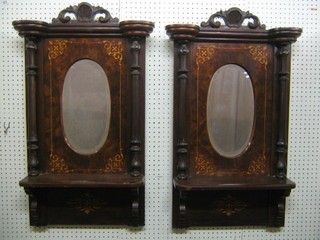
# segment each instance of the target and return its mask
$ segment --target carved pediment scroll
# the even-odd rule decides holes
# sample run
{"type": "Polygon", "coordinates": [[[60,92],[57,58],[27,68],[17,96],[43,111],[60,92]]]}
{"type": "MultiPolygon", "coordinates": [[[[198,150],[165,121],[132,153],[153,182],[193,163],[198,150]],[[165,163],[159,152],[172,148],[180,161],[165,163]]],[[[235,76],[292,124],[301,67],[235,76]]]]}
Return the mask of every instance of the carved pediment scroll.
{"type": "Polygon", "coordinates": [[[115,22],[119,22],[118,18],[112,18],[109,12],[105,9],[101,7],[97,6],[93,6],[90,4],[85,2],[81,2],[78,6],[71,6],[59,12],[58,18],[53,18],[52,23],[72,23],[76,22],[83,23],[88,23],[96,21],[95,19],[98,14],[102,14],[106,15],[104,17],[100,16],[97,22],[104,23],[115,22]],[[76,17],[76,20],[72,20],[70,16],[67,15],[72,14],[76,17]]]}
{"type": "Polygon", "coordinates": [[[248,11],[245,12],[238,8],[230,8],[229,10],[225,11],[219,10],[221,11],[214,13],[216,14],[211,15],[207,22],[203,22],[201,23],[201,27],[207,27],[218,28],[222,27],[221,22],[216,20],[217,19],[222,19],[225,23],[224,27],[235,28],[243,28],[243,27],[251,29],[264,29],[266,28],[264,24],[261,24],[259,18],[248,11]],[[246,19],[250,19],[254,22],[248,22],[247,27],[242,25],[246,19]]]}

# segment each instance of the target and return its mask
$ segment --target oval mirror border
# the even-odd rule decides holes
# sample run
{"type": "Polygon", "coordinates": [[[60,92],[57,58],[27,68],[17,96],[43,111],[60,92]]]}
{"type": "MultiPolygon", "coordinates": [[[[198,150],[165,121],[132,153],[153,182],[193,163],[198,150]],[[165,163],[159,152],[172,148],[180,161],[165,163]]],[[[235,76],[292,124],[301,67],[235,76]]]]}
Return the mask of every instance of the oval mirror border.
{"type": "Polygon", "coordinates": [[[212,76],[208,90],[207,103],[207,129],[211,145],[217,153],[224,157],[233,158],[238,156],[244,153],[250,144],[254,125],[254,94],[252,82],[250,76],[244,68],[235,64],[226,64],[219,68],[212,76]]]}
{"type": "Polygon", "coordinates": [[[105,143],[108,135],[111,116],[111,94],[107,76],[101,66],[95,61],[88,59],[81,59],[72,64],[68,70],[65,78],[62,93],[61,103],[62,119],[62,123],[65,140],[72,150],[79,154],[86,155],[93,154],[99,151],[105,143]]]}

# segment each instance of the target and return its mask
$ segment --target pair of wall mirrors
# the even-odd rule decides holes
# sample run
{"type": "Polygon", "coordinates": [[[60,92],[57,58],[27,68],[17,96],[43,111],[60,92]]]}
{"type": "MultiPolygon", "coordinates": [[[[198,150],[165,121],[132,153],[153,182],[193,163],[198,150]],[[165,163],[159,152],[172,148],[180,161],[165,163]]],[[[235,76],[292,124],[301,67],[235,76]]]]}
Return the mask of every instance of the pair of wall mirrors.
{"type": "MultiPolygon", "coordinates": [[[[84,3],[63,9],[51,23],[32,20],[13,21],[13,26],[25,40],[28,176],[19,182],[29,196],[30,226],[57,225],[117,225],[144,226],[144,198],[145,72],[145,40],[153,30],[154,23],[147,21],[120,21],[112,17],[107,10],[84,3]]],[[[291,44],[302,34],[301,28],[276,28],[267,30],[256,15],[235,8],[213,14],[199,26],[191,24],[174,24],[166,26],[167,33],[174,42],[174,106],[173,167],[173,227],[180,228],[195,226],[233,226],[246,225],[279,227],[284,225],[285,211],[285,199],[296,185],[286,177],[288,130],[288,116],[291,44]]]]}

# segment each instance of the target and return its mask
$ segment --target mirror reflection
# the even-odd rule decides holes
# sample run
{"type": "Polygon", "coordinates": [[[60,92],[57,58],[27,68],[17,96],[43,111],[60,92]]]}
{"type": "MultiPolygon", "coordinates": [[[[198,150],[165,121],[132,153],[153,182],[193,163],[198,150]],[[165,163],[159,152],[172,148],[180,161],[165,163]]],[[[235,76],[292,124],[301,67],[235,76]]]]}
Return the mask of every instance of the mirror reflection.
{"type": "Polygon", "coordinates": [[[246,150],[250,142],[254,119],[254,96],[252,84],[250,77],[246,70],[239,66],[234,64],[227,64],[218,69],[212,77],[209,87],[207,101],[207,126],[209,138],[212,146],[219,154],[225,157],[236,157],[246,150]]]}
{"type": "Polygon", "coordinates": [[[106,140],[109,128],[111,111],[111,102],[110,91],[107,77],[101,66],[97,63],[88,59],[84,59],[76,62],[71,66],[66,75],[62,93],[62,118],[65,138],[70,147],[76,152],[80,154],[92,154],[96,152],[102,147],[106,140]]]}

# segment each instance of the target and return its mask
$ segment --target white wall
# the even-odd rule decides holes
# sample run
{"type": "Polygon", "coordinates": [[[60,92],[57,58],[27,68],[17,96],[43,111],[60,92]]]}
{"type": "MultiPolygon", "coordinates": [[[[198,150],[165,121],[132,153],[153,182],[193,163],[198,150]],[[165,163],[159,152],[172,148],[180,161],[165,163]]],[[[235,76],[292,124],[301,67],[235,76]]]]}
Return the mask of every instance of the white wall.
{"type": "Polygon", "coordinates": [[[299,0],[281,1],[277,0],[251,1],[231,0],[233,1],[176,0],[164,1],[130,0],[88,1],[93,5],[99,5],[109,10],[113,17],[118,17],[122,20],[139,19],[155,21],[156,27],[147,42],[146,91],[146,225],[139,231],[132,229],[105,227],[54,227],[42,228],[29,226],[28,203],[27,196],[17,182],[26,175],[26,143],[25,118],[23,41],[12,28],[11,21],[21,19],[35,19],[49,22],[63,9],[71,5],[76,5],[81,1],[23,0],[0,0],[0,9],[0,143],[0,240],[39,239],[43,240],[56,239],[133,239],[276,239],[297,239],[320,240],[320,163],[319,159],[320,135],[320,20],[320,0],[299,0]],[[303,27],[303,34],[293,46],[291,95],[289,164],[288,175],[297,185],[287,200],[286,226],[279,229],[273,229],[242,227],[232,228],[195,228],[184,231],[174,231],[171,227],[171,176],[173,92],[173,45],[165,34],[165,25],[173,23],[190,23],[199,24],[220,9],[225,10],[236,6],[244,10],[248,10],[259,17],[262,23],[266,24],[267,28],[278,27],[303,27]],[[3,129],[10,123],[10,127],[6,134],[3,129]]]}

